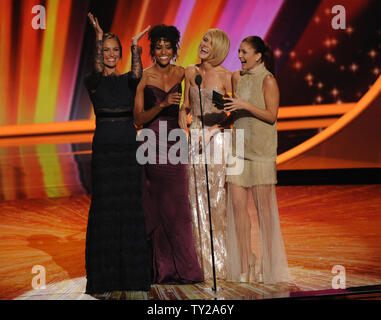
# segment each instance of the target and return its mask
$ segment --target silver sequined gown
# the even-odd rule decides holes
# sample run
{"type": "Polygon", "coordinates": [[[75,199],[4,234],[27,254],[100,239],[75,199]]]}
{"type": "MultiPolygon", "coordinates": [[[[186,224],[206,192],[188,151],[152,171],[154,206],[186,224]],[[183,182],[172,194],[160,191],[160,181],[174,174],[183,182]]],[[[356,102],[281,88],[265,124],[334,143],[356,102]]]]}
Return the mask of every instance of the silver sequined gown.
{"type": "MultiPolygon", "coordinates": [[[[198,88],[190,87],[190,99],[192,122],[190,127],[189,142],[189,163],[188,167],[189,179],[189,198],[190,202],[195,245],[200,264],[203,271],[205,279],[211,279],[213,275],[212,270],[208,205],[206,185],[206,177],[204,155],[199,152],[197,131],[202,129],[200,106],[200,101],[198,88]]],[[[205,149],[210,152],[210,159],[208,162],[208,170],[209,184],[212,218],[215,258],[216,276],[219,279],[226,279],[226,196],[225,177],[226,169],[224,155],[224,139],[227,135],[217,130],[205,149]]],[[[206,129],[223,120],[225,116],[223,111],[217,109],[212,102],[212,88],[203,88],[201,91],[205,130],[206,129]]],[[[210,134],[207,132],[205,141],[209,141],[210,134]]],[[[217,87],[214,90],[218,91],[217,87]]]]}

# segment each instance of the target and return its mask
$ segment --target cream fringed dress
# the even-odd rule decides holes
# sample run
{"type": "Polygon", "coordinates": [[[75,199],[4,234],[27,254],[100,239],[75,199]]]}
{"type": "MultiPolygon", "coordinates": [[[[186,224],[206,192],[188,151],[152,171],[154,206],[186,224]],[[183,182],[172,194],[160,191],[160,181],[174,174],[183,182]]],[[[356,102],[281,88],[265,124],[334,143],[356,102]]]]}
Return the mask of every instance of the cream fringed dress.
{"type": "MultiPolygon", "coordinates": [[[[250,271],[250,281],[268,283],[287,282],[289,278],[288,266],[280,226],[278,209],[275,188],[277,181],[276,172],[277,136],[276,123],[270,124],[258,119],[246,111],[238,111],[234,123],[232,153],[243,162],[244,168],[242,174],[228,175],[226,179],[230,189],[230,183],[247,188],[253,189],[249,194],[249,213],[251,221],[251,234],[253,239],[247,239],[251,244],[251,249],[255,259],[255,268],[248,266],[250,271]],[[236,146],[236,132],[239,128],[244,130],[244,155],[236,146]]],[[[265,109],[265,102],[262,90],[263,79],[270,74],[263,63],[255,68],[242,74],[237,85],[237,95],[254,106],[265,109]]],[[[228,278],[238,282],[241,272],[241,262],[237,236],[241,233],[236,228],[233,210],[227,210],[227,226],[228,274],[228,278]]],[[[232,208],[231,199],[229,199],[229,207],[232,208]]]]}

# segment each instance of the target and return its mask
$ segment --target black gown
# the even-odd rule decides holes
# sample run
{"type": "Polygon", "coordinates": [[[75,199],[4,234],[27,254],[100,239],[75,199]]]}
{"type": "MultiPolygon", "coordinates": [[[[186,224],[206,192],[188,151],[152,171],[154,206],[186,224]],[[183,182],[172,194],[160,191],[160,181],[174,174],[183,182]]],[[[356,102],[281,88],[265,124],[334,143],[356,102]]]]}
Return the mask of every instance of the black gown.
{"type": "Polygon", "coordinates": [[[148,292],[151,283],[150,262],[148,247],[145,230],[145,223],[142,211],[141,167],[136,160],[136,150],[138,146],[136,140],[136,130],[133,123],[133,113],[134,95],[139,78],[134,78],[132,72],[116,76],[104,76],[100,73],[93,72],[84,80],[94,107],[96,118],[96,127],[92,144],[92,197],[88,220],[85,255],[87,278],[86,293],[102,293],[112,291],[143,290],[148,292]]]}

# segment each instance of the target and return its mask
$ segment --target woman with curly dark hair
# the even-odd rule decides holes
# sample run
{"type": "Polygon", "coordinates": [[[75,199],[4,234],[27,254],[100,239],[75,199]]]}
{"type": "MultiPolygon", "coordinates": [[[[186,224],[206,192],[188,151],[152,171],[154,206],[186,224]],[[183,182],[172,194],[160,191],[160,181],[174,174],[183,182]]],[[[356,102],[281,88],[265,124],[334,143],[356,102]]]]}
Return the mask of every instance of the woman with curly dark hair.
{"type": "MultiPolygon", "coordinates": [[[[184,132],[179,128],[178,121],[179,105],[182,95],[181,82],[184,77],[184,68],[171,64],[171,60],[176,58],[180,38],[180,34],[175,26],[157,25],[149,31],[150,47],[150,52],[154,62],[152,66],[144,70],[142,78],[138,86],[135,102],[134,115],[135,124],[149,130],[142,130],[141,136],[149,136],[149,140],[143,143],[148,145],[148,150],[155,150],[154,159],[150,159],[149,163],[145,163],[143,169],[143,211],[145,216],[148,239],[152,250],[151,255],[152,259],[153,283],[176,283],[181,284],[199,282],[204,280],[193,243],[192,226],[188,196],[187,165],[180,161],[173,161],[176,156],[172,151],[180,144],[180,153],[187,148],[187,141],[184,132]],[[181,139],[176,142],[170,137],[174,134],[181,139]]],[[[143,162],[144,154],[138,150],[137,159],[143,162]]],[[[187,153],[185,152],[185,160],[187,160],[187,153]]]]}

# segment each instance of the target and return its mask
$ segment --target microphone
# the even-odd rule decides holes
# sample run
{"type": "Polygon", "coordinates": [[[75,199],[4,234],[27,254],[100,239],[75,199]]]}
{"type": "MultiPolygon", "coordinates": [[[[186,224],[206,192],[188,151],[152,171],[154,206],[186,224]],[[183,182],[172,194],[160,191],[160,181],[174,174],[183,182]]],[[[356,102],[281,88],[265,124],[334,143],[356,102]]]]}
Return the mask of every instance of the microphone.
{"type": "Polygon", "coordinates": [[[202,76],[199,74],[197,74],[195,78],[195,82],[198,87],[200,88],[200,86],[202,82],[202,76]]]}
{"type": "Polygon", "coordinates": [[[212,225],[211,209],[210,196],[209,186],[208,171],[206,151],[205,137],[204,120],[201,95],[201,90],[200,86],[202,82],[202,76],[198,73],[195,78],[195,83],[197,84],[199,92],[200,105],[201,117],[203,141],[203,149],[205,165],[206,187],[207,193],[208,207],[210,232],[211,246],[212,267],[213,275],[213,282],[214,286],[213,286],[212,290],[215,291],[217,290],[216,281],[215,259],[214,252],[213,230],[212,225]]]}

